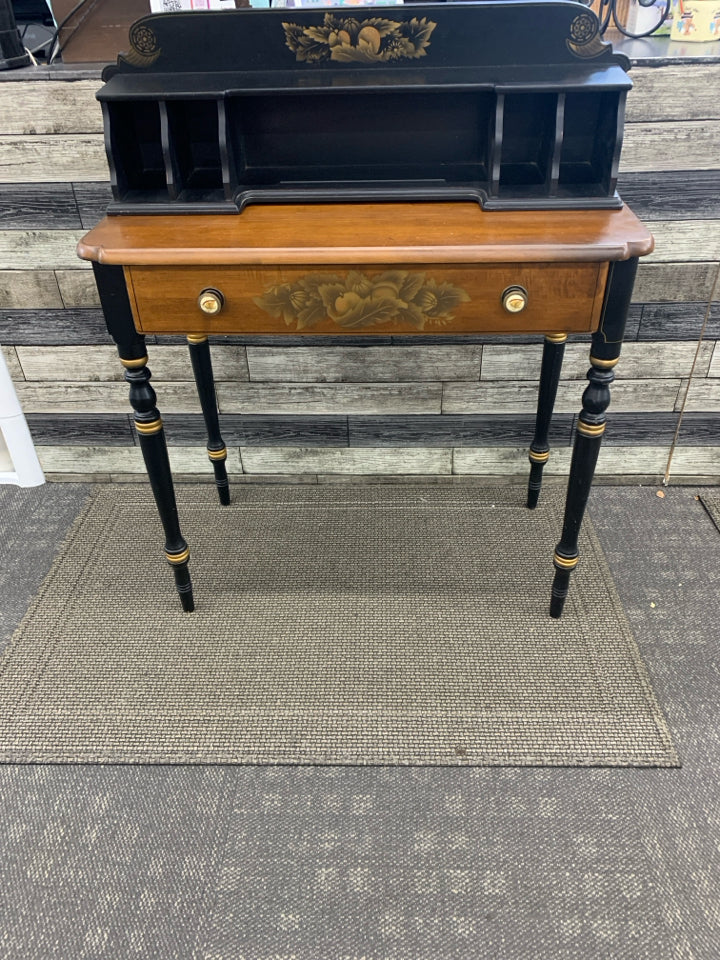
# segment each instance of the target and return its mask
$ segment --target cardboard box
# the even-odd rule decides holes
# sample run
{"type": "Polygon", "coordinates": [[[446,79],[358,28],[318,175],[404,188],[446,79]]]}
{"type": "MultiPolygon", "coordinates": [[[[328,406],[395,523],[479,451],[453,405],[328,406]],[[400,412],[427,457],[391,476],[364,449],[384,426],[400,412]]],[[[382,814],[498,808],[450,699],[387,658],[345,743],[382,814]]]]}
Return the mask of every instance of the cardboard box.
{"type": "MultiPolygon", "coordinates": [[[[63,61],[67,63],[115,63],[118,53],[129,49],[128,36],[130,26],[137,20],[151,13],[150,0],[88,0],[79,10],[69,18],[59,35],[63,61]]],[[[51,0],[52,11],[58,25],[73,12],[78,0],[51,0]]],[[[235,7],[248,7],[248,0],[235,0],[235,7]]]]}

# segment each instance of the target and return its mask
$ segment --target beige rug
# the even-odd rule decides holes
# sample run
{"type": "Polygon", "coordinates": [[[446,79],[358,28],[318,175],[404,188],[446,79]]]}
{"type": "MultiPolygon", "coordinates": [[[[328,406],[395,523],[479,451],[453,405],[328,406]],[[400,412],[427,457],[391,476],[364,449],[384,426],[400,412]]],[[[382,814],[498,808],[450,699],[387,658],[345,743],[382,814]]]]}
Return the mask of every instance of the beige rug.
{"type": "Polygon", "coordinates": [[[508,765],[678,765],[677,756],[591,525],[586,522],[580,563],[562,621],[548,618],[552,552],[560,531],[562,498],[549,490],[534,513],[523,508],[524,490],[517,486],[433,485],[235,486],[231,507],[219,507],[212,485],[178,486],[178,501],[184,534],[191,546],[197,612],[183,615],[162,552],[162,533],[148,488],[136,484],[98,486],[0,664],[0,758],[6,761],[215,763],[508,765]]]}
{"type": "Polygon", "coordinates": [[[720,532],[720,495],[716,494],[707,494],[703,493],[700,497],[700,499],[707,512],[720,532]]]}

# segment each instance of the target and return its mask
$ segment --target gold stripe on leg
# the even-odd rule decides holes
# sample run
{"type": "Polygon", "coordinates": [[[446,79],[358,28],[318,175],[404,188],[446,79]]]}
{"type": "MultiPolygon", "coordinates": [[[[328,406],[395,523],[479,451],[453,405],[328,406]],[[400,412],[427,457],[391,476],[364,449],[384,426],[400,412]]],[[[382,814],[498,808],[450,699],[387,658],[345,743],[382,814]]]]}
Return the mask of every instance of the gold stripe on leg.
{"type": "Polygon", "coordinates": [[[146,355],[142,357],[134,359],[125,359],[121,357],[120,360],[121,364],[127,369],[139,369],[146,365],[148,361],[148,356],[146,355]]]}
{"type": "Polygon", "coordinates": [[[556,567],[565,570],[572,570],[579,564],[579,556],[572,558],[562,557],[556,551],[554,554],[553,561],[556,567]]]}
{"type": "Polygon", "coordinates": [[[212,450],[208,449],[208,456],[211,461],[221,461],[227,459],[227,449],[228,448],[224,447],[220,450],[212,450]]]}
{"type": "Polygon", "coordinates": [[[155,434],[161,431],[163,427],[163,423],[161,418],[158,419],[149,423],[144,422],[134,421],[137,432],[143,436],[147,436],[155,434]]]}
{"type": "Polygon", "coordinates": [[[165,554],[168,562],[175,565],[183,563],[189,559],[190,553],[189,547],[182,551],[183,552],[173,554],[166,551],[165,554]]]}
{"type": "Polygon", "coordinates": [[[549,342],[558,344],[566,342],[569,335],[560,333],[560,334],[545,334],[545,340],[549,342]]]}
{"type": "Polygon", "coordinates": [[[601,359],[593,357],[591,353],[589,360],[592,366],[602,369],[612,369],[619,361],[619,357],[614,359],[601,359]]]}
{"type": "Polygon", "coordinates": [[[588,424],[581,420],[578,421],[577,429],[578,433],[584,436],[592,438],[602,436],[606,428],[606,423],[597,424],[597,425],[588,424]]]}
{"type": "Polygon", "coordinates": [[[188,343],[193,344],[197,344],[202,343],[207,341],[208,339],[207,335],[197,334],[188,334],[187,339],[188,343]]]}
{"type": "Polygon", "coordinates": [[[549,459],[550,451],[541,452],[537,452],[531,449],[530,448],[529,454],[529,458],[532,463],[545,464],[549,459]]]}

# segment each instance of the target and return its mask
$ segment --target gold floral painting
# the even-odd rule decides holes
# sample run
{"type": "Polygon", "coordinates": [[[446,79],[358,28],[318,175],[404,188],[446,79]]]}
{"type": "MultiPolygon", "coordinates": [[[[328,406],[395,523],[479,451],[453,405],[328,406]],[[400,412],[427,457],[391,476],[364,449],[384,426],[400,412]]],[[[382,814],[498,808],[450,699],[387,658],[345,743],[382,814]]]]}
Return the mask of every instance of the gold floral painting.
{"type": "Polygon", "coordinates": [[[404,322],[419,330],[429,326],[441,327],[454,319],[451,311],[459,305],[471,301],[466,290],[445,281],[437,281],[418,271],[389,270],[375,275],[369,275],[359,271],[350,271],[344,276],[337,273],[311,273],[294,282],[273,285],[262,296],[254,298],[255,304],[275,318],[283,318],[287,327],[305,331],[329,318],[344,329],[357,330],[392,322],[404,322]]]}
{"type": "Polygon", "coordinates": [[[309,63],[319,63],[327,61],[344,62],[379,63],[423,57],[430,42],[430,37],[437,24],[425,18],[415,18],[405,21],[393,21],[379,16],[359,20],[353,17],[339,17],[331,13],[326,13],[322,25],[304,26],[293,23],[283,23],[287,47],[294,52],[298,61],[309,63]]]}

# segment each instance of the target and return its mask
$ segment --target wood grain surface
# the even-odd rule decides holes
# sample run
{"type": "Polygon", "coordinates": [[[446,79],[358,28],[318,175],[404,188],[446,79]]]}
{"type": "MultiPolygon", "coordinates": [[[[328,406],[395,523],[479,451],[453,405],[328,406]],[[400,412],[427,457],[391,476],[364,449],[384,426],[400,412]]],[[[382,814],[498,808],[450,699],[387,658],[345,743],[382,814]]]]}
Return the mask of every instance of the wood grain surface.
{"type": "Polygon", "coordinates": [[[403,263],[351,264],[339,262],[318,270],[299,267],[132,267],[127,271],[137,330],[146,333],[226,333],[379,334],[515,332],[567,332],[590,331],[598,325],[606,274],[606,264],[581,263],[556,265],[551,263],[467,264],[429,264],[420,268],[403,263]],[[199,309],[198,296],[205,287],[221,291],[225,303],[220,313],[209,317],[199,309]],[[527,290],[527,307],[517,314],[503,308],[503,291],[515,285],[527,290]],[[447,300],[447,310],[438,306],[447,300]]]}
{"type": "Polygon", "coordinates": [[[565,211],[483,211],[476,203],[260,205],[248,207],[242,215],[134,216],[107,217],[78,243],[79,257],[107,264],[133,265],[310,264],[462,263],[592,261],[621,260],[650,253],[654,247],[651,233],[626,206],[619,210],[565,211]]]}

